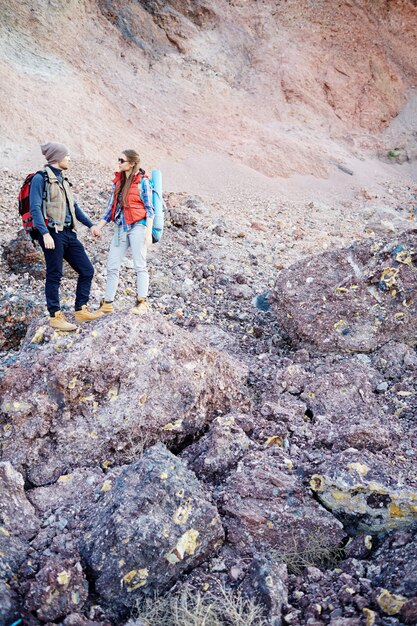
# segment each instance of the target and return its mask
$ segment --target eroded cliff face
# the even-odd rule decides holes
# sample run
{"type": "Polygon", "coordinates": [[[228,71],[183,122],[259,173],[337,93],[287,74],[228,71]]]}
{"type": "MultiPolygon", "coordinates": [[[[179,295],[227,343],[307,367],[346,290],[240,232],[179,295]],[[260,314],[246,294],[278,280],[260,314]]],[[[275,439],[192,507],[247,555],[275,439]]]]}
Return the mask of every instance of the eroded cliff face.
{"type": "Polygon", "coordinates": [[[3,129],[2,161],[11,154],[24,154],[36,143],[59,132],[61,139],[70,142],[74,154],[109,164],[115,148],[133,143],[153,157],[181,158],[212,152],[225,155],[273,177],[300,174],[326,175],[332,159],[360,153],[377,143],[369,136],[382,130],[401,110],[416,79],[414,59],[417,53],[417,8],[411,0],[373,2],[360,0],[345,2],[294,0],[289,2],[199,1],[71,0],[67,3],[39,1],[28,3],[2,2],[0,76],[4,93],[0,106],[3,129]]]}

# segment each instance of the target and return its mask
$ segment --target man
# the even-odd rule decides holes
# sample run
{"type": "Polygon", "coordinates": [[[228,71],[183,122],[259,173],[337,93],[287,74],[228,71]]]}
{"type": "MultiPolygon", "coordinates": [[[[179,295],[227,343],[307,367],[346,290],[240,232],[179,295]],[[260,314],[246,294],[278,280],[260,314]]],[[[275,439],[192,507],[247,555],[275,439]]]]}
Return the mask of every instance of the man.
{"type": "Polygon", "coordinates": [[[50,324],[53,328],[64,331],[76,330],[77,326],[68,322],[60,308],[59,292],[63,269],[64,258],[78,274],[75,303],[75,320],[80,323],[95,320],[102,316],[102,312],[91,312],[87,307],[94,270],[83,246],[76,236],[77,220],[91,229],[93,224],[74,200],[66,172],[71,164],[68,148],[62,143],[49,142],[41,145],[41,150],[47,161],[44,171],[38,173],[33,177],[30,188],[30,205],[33,223],[38,232],[38,241],[44,253],[46,265],[45,295],[50,318],[50,324]]]}

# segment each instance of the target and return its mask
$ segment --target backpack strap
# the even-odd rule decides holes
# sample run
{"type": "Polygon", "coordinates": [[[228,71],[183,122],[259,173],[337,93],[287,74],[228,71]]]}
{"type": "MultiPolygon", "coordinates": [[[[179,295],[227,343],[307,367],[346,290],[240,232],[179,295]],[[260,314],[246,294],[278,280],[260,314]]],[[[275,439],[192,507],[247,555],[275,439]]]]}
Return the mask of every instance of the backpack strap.
{"type": "MultiPolygon", "coordinates": [[[[148,179],[152,194],[156,194],[160,200],[162,204],[162,210],[165,211],[166,209],[166,204],[161,193],[155,189],[153,185],[151,184],[151,180],[148,176],[143,175],[140,182],[141,188],[143,188],[143,181],[146,177],[148,179]]],[[[143,171],[142,169],[140,172],[143,171]]],[[[142,200],[142,195],[141,198],[142,200]]]]}
{"type": "Polygon", "coordinates": [[[38,173],[42,173],[44,180],[44,187],[42,197],[42,213],[45,221],[46,223],[47,217],[46,208],[47,204],[50,200],[50,197],[49,178],[45,168],[38,173]]]}

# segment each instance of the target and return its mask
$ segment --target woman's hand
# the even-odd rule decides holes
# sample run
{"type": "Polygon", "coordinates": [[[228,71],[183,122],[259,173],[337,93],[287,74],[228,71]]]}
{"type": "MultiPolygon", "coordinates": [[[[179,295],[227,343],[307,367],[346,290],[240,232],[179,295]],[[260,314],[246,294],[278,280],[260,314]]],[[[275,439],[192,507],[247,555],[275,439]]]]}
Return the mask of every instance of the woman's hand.
{"type": "Polygon", "coordinates": [[[146,231],[145,238],[145,244],[148,250],[151,248],[152,244],[152,230],[150,229],[146,231]]]}
{"type": "Polygon", "coordinates": [[[91,234],[96,238],[100,238],[101,236],[101,229],[99,225],[97,224],[98,225],[93,225],[90,229],[91,234]]]}

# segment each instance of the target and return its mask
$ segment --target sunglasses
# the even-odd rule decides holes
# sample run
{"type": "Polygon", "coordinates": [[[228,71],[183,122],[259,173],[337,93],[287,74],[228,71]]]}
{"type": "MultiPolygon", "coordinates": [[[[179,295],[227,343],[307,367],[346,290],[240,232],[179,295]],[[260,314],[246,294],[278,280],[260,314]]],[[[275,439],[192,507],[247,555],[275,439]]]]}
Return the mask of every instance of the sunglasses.
{"type": "Polygon", "coordinates": [[[121,158],[118,158],[118,162],[121,164],[128,162],[128,160],[125,160],[121,158]]]}

